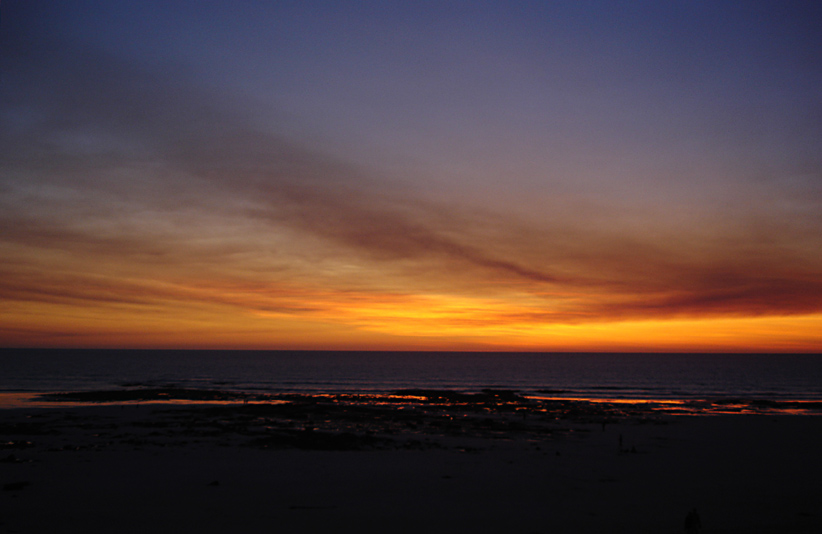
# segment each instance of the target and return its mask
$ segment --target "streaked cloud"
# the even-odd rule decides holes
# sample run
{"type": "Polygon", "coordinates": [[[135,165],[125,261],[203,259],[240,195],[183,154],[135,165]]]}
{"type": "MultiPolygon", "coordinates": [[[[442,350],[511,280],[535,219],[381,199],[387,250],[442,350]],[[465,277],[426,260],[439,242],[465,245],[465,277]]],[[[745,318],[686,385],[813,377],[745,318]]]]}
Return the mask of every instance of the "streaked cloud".
{"type": "MultiPolygon", "coordinates": [[[[653,114],[660,101],[650,100],[646,117],[611,108],[622,99],[635,112],[635,94],[608,104],[596,99],[616,95],[583,81],[559,92],[573,105],[602,104],[602,122],[583,112],[576,125],[564,111],[556,129],[529,124],[522,108],[503,99],[496,110],[476,110],[487,124],[474,132],[463,103],[439,125],[433,116],[420,117],[435,137],[462,127],[466,138],[449,144],[453,159],[420,137],[407,158],[373,153],[361,143],[372,134],[352,131],[351,139],[338,140],[297,130],[287,111],[216,84],[185,65],[144,60],[58,36],[42,36],[34,45],[25,28],[4,36],[0,168],[0,320],[11,344],[59,331],[61,340],[80,328],[83,342],[93,344],[96,313],[144,328],[152,343],[170,343],[173,335],[147,319],[154,316],[215,329],[215,343],[242,346],[242,331],[253,346],[300,346],[299,338],[282,337],[291,324],[313,346],[309,332],[318,332],[324,346],[538,347],[539,336],[568,349],[557,328],[569,328],[584,347],[584,328],[623,323],[746,320],[814,316],[822,313],[822,162],[812,149],[822,140],[816,111],[801,121],[781,103],[727,115],[709,128],[697,104],[695,120],[675,114],[674,123],[695,129],[677,133],[653,114]],[[513,116],[524,125],[510,134],[495,129],[513,116]],[[86,323],[61,323],[63,314],[88,317],[86,323]],[[762,128],[759,122],[784,125],[784,132],[762,128]]],[[[449,89],[475,103],[499,91],[508,96],[536,89],[527,85],[494,89],[476,101],[459,84],[449,89]]],[[[105,328],[106,343],[134,343],[132,328],[105,328]]],[[[413,108],[420,87],[407,93],[413,108]]],[[[609,335],[618,346],[639,346],[609,335]]],[[[589,69],[561,66],[583,76],[589,69]]],[[[654,339],[655,346],[681,346],[654,339]]],[[[516,58],[515,48],[501,55],[516,58]]]]}

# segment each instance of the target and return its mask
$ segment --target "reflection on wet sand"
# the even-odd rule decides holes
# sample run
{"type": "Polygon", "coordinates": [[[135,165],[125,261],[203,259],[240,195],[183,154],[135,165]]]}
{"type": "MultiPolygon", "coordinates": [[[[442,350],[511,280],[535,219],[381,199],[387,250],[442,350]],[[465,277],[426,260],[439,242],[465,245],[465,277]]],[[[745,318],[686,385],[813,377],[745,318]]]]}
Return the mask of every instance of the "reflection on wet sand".
{"type": "Polygon", "coordinates": [[[385,394],[368,393],[364,394],[339,393],[309,394],[286,393],[276,394],[258,394],[220,390],[167,387],[169,388],[130,388],[117,390],[65,392],[19,397],[17,401],[21,407],[30,403],[66,404],[139,402],[243,404],[306,403],[318,406],[328,403],[355,406],[391,407],[400,409],[408,407],[432,407],[491,411],[503,413],[514,411],[559,415],[649,416],[655,414],[698,415],[773,413],[771,414],[822,414],[822,400],[782,400],[747,398],[661,399],[631,398],[583,398],[522,394],[508,389],[485,389],[478,393],[470,393],[448,390],[407,389],[385,394]]]}
{"type": "MultiPolygon", "coordinates": [[[[507,390],[486,390],[474,394],[444,390],[402,390],[387,394],[252,394],[226,391],[178,388],[138,388],[119,390],[52,393],[33,397],[14,396],[16,406],[47,406],[55,409],[42,411],[37,415],[51,430],[70,426],[77,418],[58,409],[93,405],[146,406],[151,408],[150,416],[143,420],[124,418],[108,423],[126,438],[170,444],[198,439],[221,439],[240,444],[265,448],[327,449],[331,450],[446,447],[483,447],[491,440],[520,440],[538,442],[551,436],[571,432],[580,425],[606,425],[618,422],[665,424],[671,416],[739,414],[822,414],[822,402],[774,401],[731,399],[668,400],[638,399],[574,399],[523,395],[507,390]]],[[[98,444],[112,442],[116,431],[105,433],[100,428],[98,444]]],[[[36,428],[30,419],[26,428],[36,428]]]]}
{"type": "Polygon", "coordinates": [[[64,393],[41,396],[24,408],[0,410],[0,474],[4,480],[0,500],[11,512],[0,523],[0,532],[55,532],[69,521],[90,531],[104,531],[105,511],[132,521],[124,532],[235,531],[324,532],[349,524],[365,525],[360,532],[589,532],[672,532],[681,530],[684,515],[696,506],[704,523],[716,532],[820,532],[817,493],[805,489],[818,483],[819,404],[815,403],[766,403],[734,399],[715,401],[564,399],[526,396],[507,390],[488,390],[473,394],[435,390],[403,390],[386,394],[258,395],[212,390],[134,388],[129,390],[64,393]],[[780,416],[801,410],[810,416],[780,416]],[[48,503],[53,514],[42,514],[43,503],[48,503]]]}

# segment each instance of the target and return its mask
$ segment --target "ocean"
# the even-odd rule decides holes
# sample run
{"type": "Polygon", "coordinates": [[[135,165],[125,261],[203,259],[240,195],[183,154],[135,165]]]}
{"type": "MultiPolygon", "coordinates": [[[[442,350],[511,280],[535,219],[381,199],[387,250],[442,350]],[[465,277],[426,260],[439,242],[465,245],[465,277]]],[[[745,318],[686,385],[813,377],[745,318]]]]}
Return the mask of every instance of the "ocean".
{"type": "Polygon", "coordinates": [[[28,393],[117,389],[125,387],[184,387],[259,393],[389,393],[397,390],[415,388],[475,392],[490,388],[511,390],[526,394],[589,399],[748,399],[822,401],[822,354],[724,354],[423,352],[164,350],[2,349],[0,353],[0,393],[28,393]]]}

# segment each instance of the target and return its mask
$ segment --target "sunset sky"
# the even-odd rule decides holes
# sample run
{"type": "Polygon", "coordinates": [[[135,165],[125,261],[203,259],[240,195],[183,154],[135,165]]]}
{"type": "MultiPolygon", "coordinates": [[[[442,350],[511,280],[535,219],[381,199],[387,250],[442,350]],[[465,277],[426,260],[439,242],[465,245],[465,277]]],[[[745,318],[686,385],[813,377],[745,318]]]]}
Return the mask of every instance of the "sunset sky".
{"type": "Polygon", "coordinates": [[[0,14],[0,346],[321,349],[756,351],[822,352],[822,1],[582,1],[554,2],[95,0],[3,0],[0,14]]]}

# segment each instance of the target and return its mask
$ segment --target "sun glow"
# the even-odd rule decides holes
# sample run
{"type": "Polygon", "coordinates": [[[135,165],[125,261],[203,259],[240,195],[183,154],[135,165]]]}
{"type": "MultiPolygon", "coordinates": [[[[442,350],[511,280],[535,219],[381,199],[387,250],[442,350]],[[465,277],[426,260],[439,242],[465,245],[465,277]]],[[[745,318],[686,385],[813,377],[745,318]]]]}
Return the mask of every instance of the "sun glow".
{"type": "Polygon", "coordinates": [[[413,349],[822,351],[822,219],[818,138],[806,115],[819,101],[808,84],[820,72],[805,52],[820,39],[817,27],[780,23],[787,12],[804,21],[803,7],[763,7],[768,17],[731,10],[733,24],[717,26],[711,10],[657,7],[599,17],[576,5],[509,10],[500,18],[484,3],[430,32],[424,8],[411,1],[398,8],[338,17],[333,26],[301,4],[272,7],[262,29],[256,8],[236,8],[221,18],[221,32],[202,32],[195,12],[167,25],[150,4],[134,3],[134,17],[117,10],[49,8],[47,24],[29,3],[3,3],[3,20],[13,21],[0,35],[4,82],[0,90],[0,346],[80,346],[413,349]],[[682,19],[683,33],[659,32],[660,24],[682,19]],[[712,58],[708,63],[680,61],[685,57],[712,58]],[[552,46],[531,46],[558,35],[552,46]]]}
{"type": "Polygon", "coordinates": [[[613,321],[585,317],[569,321],[567,314],[553,314],[538,308],[533,297],[523,295],[489,298],[441,294],[377,294],[326,291],[291,295],[290,304],[279,309],[258,309],[256,300],[247,301],[242,295],[191,301],[168,301],[151,305],[96,303],[3,303],[0,316],[6,326],[5,343],[10,346],[86,346],[288,348],[385,349],[578,351],[727,351],[816,352],[822,347],[822,316],[680,318],[613,321]]]}

